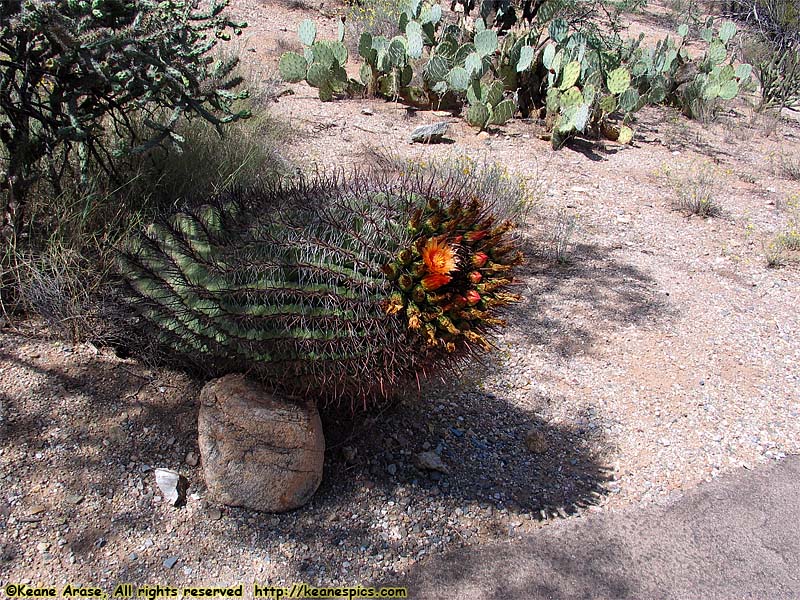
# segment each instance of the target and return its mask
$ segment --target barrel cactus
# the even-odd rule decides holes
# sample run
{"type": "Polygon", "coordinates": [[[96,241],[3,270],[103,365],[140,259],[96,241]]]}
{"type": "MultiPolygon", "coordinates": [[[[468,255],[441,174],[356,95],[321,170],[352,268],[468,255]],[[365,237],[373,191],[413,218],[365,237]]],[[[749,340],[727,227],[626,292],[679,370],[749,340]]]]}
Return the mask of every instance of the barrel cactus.
{"type": "Polygon", "coordinates": [[[227,193],[197,208],[182,210],[149,227],[118,260],[131,300],[145,329],[185,364],[202,368],[206,373],[246,372],[291,395],[311,394],[324,401],[366,401],[387,394],[395,385],[459,365],[471,353],[492,348],[486,334],[503,323],[498,312],[519,298],[508,290],[521,255],[515,244],[511,211],[503,202],[454,181],[416,173],[411,175],[325,176],[227,193]]]}

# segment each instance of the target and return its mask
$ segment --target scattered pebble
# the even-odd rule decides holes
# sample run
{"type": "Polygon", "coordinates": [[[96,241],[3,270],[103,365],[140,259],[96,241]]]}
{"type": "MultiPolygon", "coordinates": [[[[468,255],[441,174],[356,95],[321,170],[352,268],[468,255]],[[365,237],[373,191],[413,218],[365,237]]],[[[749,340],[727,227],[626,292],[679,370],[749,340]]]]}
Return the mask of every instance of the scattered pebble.
{"type": "Polygon", "coordinates": [[[414,465],[421,470],[427,470],[436,471],[445,474],[449,474],[450,472],[449,468],[445,465],[439,455],[432,451],[427,451],[414,455],[414,465]]]}
{"type": "Polygon", "coordinates": [[[444,137],[447,133],[449,126],[448,122],[441,122],[436,124],[424,125],[415,128],[411,135],[411,141],[413,142],[431,144],[443,141],[444,137]]]}
{"type": "Polygon", "coordinates": [[[547,452],[549,448],[549,446],[546,435],[536,427],[532,427],[525,435],[525,444],[529,451],[535,454],[543,454],[547,452]]]}
{"type": "Polygon", "coordinates": [[[175,471],[158,467],[155,471],[155,477],[157,485],[163,495],[164,499],[173,506],[177,506],[185,502],[188,485],[188,481],[181,475],[175,471]]]}

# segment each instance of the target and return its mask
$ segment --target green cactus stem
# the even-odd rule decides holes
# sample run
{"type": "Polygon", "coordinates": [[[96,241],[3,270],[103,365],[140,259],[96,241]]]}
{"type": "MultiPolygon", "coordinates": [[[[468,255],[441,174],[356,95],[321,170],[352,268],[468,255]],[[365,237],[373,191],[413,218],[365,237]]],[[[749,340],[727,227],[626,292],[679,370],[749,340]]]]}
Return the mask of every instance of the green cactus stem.
{"type": "Polygon", "coordinates": [[[367,402],[401,384],[462,364],[472,353],[491,349],[487,334],[502,323],[498,312],[518,298],[508,290],[521,255],[515,246],[512,221],[501,201],[457,181],[416,174],[408,175],[365,174],[348,177],[340,175],[266,185],[262,188],[226,193],[197,208],[184,209],[149,227],[119,257],[119,270],[127,284],[127,296],[141,318],[141,332],[169,350],[177,363],[210,373],[247,372],[287,395],[312,395],[330,402],[367,402]]]}

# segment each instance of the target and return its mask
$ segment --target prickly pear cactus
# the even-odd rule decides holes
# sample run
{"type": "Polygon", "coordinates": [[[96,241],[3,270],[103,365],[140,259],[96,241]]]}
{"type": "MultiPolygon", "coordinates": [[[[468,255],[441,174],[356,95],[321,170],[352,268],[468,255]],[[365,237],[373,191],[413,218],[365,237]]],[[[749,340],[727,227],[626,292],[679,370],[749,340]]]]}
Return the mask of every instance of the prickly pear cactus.
{"type": "Polygon", "coordinates": [[[119,259],[120,271],[127,283],[130,301],[141,316],[145,332],[172,351],[179,362],[216,374],[240,370],[262,378],[277,389],[290,394],[312,394],[327,401],[366,401],[404,382],[454,366],[476,350],[489,350],[488,331],[503,324],[498,312],[519,298],[509,291],[515,266],[521,262],[507,210],[483,191],[417,173],[412,176],[363,175],[325,177],[226,194],[199,208],[183,210],[149,227],[119,259]]]}
{"type": "Polygon", "coordinates": [[[488,125],[503,125],[512,118],[517,106],[512,99],[504,99],[504,86],[501,80],[495,80],[490,83],[483,83],[477,80],[473,80],[468,87],[466,95],[469,105],[466,112],[466,119],[469,124],[482,130],[488,125]]]}
{"type": "Polygon", "coordinates": [[[629,88],[631,79],[630,72],[624,67],[620,67],[608,73],[607,82],[607,87],[610,93],[616,95],[622,94],[629,88]]]}
{"type": "Polygon", "coordinates": [[[736,24],[724,21],[716,30],[713,19],[709,18],[699,35],[706,46],[705,51],[700,59],[692,59],[684,46],[690,29],[684,25],[678,30],[679,40],[677,44],[669,37],[657,43],[654,48],[637,47],[630,57],[632,76],[631,88],[636,89],[644,101],[650,103],[669,103],[680,107],[688,117],[701,118],[714,113],[719,103],[734,99],[751,80],[752,68],[749,64],[734,64],[734,46],[732,42],[737,32],[736,24]]]}
{"type": "Polygon", "coordinates": [[[349,78],[344,68],[348,58],[348,51],[341,39],[335,41],[317,40],[316,24],[311,20],[306,18],[298,27],[298,36],[304,47],[304,53],[287,52],[282,55],[279,61],[279,72],[285,81],[294,83],[305,79],[309,85],[318,89],[320,99],[324,101],[332,100],[335,94],[347,93],[352,95],[362,90],[364,86],[361,82],[349,78]]]}

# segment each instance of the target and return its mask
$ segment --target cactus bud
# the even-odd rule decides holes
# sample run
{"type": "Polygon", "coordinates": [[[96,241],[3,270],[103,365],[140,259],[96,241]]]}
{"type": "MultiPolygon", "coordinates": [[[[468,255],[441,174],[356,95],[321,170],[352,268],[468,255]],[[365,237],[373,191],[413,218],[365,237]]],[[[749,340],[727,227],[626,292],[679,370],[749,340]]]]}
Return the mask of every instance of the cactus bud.
{"type": "Polygon", "coordinates": [[[478,230],[476,231],[471,231],[466,233],[464,237],[467,241],[472,242],[480,241],[482,239],[487,235],[487,230],[478,230]]]}
{"type": "Polygon", "coordinates": [[[408,274],[404,274],[399,277],[398,282],[399,287],[402,291],[406,292],[410,291],[414,283],[413,279],[408,274]]]}
{"type": "Polygon", "coordinates": [[[398,277],[399,271],[397,266],[393,263],[387,263],[382,266],[381,269],[388,279],[393,281],[398,277]]]}
{"type": "Polygon", "coordinates": [[[472,265],[476,268],[480,268],[485,265],[489,258],[487,254],[483,252],[476,252],[472,258],[472,265]]]}
{"type": "Polygon", "coordinates": [[[407,265],[412,262],[413,258],[413,254],[410,248],[405,248],[398,253],[398,258],[399,262],[403,265],[407,265]]]}

